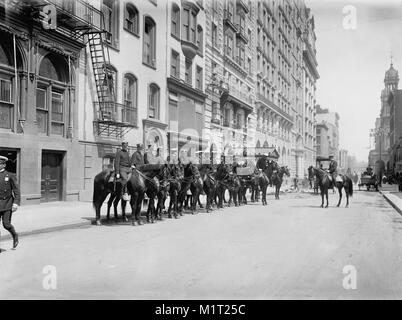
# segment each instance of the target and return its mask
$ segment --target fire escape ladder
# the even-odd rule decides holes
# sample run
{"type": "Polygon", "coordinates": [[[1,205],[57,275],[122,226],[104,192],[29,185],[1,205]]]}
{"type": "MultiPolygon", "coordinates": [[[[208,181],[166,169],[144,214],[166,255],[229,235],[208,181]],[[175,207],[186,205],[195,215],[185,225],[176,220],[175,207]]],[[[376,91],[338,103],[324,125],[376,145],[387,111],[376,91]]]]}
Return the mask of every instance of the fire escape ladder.
{"type": "Polygon", "coordinates": [[[113,74],[110,68],[110,61],[109,48],[104,42],[104,32],[99,32],[88,33],[88,43],[90,51],[95,83],[99,106],[99,120],[113,120],[115,117],[115,106],[116,96],[115,94],[113,74]]]}

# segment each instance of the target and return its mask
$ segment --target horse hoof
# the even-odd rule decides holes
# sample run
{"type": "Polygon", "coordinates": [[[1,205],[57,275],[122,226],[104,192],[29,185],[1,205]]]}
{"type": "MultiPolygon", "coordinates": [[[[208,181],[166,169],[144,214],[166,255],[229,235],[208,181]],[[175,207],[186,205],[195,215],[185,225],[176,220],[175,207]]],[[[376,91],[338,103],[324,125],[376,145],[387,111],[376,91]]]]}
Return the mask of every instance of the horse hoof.
{"type": "Polygon", "coordinates": [[[127,217],[122,218],[124,219],[124,222],[128,222],[129,221],[127,217]]]}
{"type": "Polygon", "coordinates": [[[96,224],[98,226],[102,226],[102,224],[99,219],[98,221],[97,219],[96,224]]]}

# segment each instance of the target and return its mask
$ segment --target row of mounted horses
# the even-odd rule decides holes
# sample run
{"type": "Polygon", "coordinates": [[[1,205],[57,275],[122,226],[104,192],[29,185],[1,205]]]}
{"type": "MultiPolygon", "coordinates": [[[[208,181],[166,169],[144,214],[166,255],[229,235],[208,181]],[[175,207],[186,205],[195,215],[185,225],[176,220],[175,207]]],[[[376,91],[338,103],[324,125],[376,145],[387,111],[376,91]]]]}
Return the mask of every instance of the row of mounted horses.
{"type": "MultiPolygon", "coordinates": [[[[130,200],[132,224],[141,224],[140,215],[145,194],[148,198],[147,221],[152,223],[162,219],[162,214],[165,210],[165,203],[169,194],[169,205],[167,211],[168,216],[178,218],[182,213],[189,200],[191,213],[195,214],[197,203],[202,207],[199,198],[201,194],[206,194],[206,209],[209,213],[215,204],[217,208],[222,208],[225,201],[225,194],[227,190],[229,194],[228,207],[233,203],[237,206],[247,203],[247,189],[251,194],[251,202],[259,201],[259,194],[262,193],[261,199],[263,206],[267,204],[266,194],[269,185],[275,186],[275,198],[279,200],[279,194],[284,174],[290,176],[289,170],[285,167],[278,166],[276,162],[270,160],[266,157],[260,157],[256,165],[257,169],[251,176],[240,176],[236,174],[236,167],[230,164],[208,165],[198,165],[190,163],[184,165],[180,164],[146,165],[134,169],[127,183],[127,190],[130,195],[130,200]],[[191,192],[191,198],[187,195],[191,192]]],[[[108,195],[110,195],[107,208],[107,219],[110,219],[110,210],[113,203],[115,219],[119,218],[116,210],[121,199],[122,216],[124,220],[128,221],[125,212],[127,202],[122,199],[122,181],[110,179],[115,173],[111,170],[104,170],[95,177],[94,182],[93,205],[96,212],[96,224],[101,225],[101,208],[108,195]]]]}

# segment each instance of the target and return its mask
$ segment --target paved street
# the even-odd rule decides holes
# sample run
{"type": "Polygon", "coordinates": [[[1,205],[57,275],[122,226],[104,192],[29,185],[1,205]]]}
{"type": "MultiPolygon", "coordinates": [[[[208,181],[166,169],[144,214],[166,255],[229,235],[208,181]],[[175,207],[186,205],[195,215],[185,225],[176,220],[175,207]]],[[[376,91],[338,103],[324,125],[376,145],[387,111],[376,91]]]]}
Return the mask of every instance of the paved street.
{"type": "Polygon", "coordinates": [[[168,219],[155,224],[133,227],[127,224],[112,224],[100,227],[94,226],[23,237],[17,251],[10,251],[11,241],[3,241],[1,247],[8,250],[0,255],[0,299],[22,298],[27,299],[35,298],[44,299],[79,298],[111,299],[118,298],[141,299],[213,299],[328,298],[332,299],[387,298],[402,298],[402,218],[377,192],[356,192],[349,209],[333,207],[338,196],[330,194],[330,209],[319,209],[320,197],[307,194],[284,194],[279,201],[273,200],[273,195],[268,197],[269,203],[267,207],[254,204],[237,208],[224,209],[210,214],[186,215],[177,221],[168,219]],[[345,290],[342,283],[345,276],[342,272],[345,265],[353,265],[357,271],[357,290],[345,290]],[[42,285],[44,277],[43,270],[47,265],[55,266],[57,273],[57,290],[45,290],[42,285]]]}

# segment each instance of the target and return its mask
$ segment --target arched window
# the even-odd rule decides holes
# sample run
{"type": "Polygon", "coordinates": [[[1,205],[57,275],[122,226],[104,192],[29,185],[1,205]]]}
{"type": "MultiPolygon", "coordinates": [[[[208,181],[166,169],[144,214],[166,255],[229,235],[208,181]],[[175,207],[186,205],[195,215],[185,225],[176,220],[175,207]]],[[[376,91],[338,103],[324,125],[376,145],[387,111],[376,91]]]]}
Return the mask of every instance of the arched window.
{"type": "Polygon", "coordinates": [[[135,6],[131,4],[126,4],[125,11],[125,17],[124,26],[125,30],[136,35],[140,34],[139,33],[139,13],[135,6]]]}
{"type": "Polygon", "coordinates": [[[172,14],[171,21],[171,32],[172,36],[179,38],[180,38],[180,9],[178,5],[174,3],[173,2],[172,7],[171,16],[172,14]]]}
{"type": "Polygon", "coordinates": [[[151,118],[155,119],[159,119],[159,115],[160,95],[160,91],[159,87],[155,84],[154,83],[149,85],[148,94],[148,117],[151,118]]]}
{"type": "Polygon", "coordinates": [[[125,74],[123,82],[123,95],[124,103],[125,107],[123,115],[122,114],[123,122],[129,123],[133,125],[137,125],[138,112],[137,103],[138,90],[137,89],[137,80],[135,76],[131,74],[125,74]]]}
{"type": "Polygon", "coordinates": [[[147,65],[156,68],[156,25],[153,19],[147,16],[144,20],[144,24],[143,55],[143,62],[147,65]]]}
{"type": "Polygon", "coordinates": [[[50,135],[55,135],[66,136],[65,123],[67,119],[67,94],[66,90],[69,80],[68,65],[64,57],[53,54],[48,54],[43,58],[39,67],[39,78],[37,82],[36,95],[36,116],[38,131],[43,134],[50,135]]]}
{"type": "MultiPolygon", "coordinates": [[[[14,121],[14,101],[15,83],[12,76],[9,71],[6,71],[8,68],[13,66],[14,64],[12,57],[12,53],[8,50],[11,46],[9,41],[5,41],[7,36],[5,36],[1,39],[0,48],[0,129],[12,129],[14,121]],[[6,66],[4,70],[2,70],[2,66],[6,66]]],[[[3,36],[3,33],[0,33],[0,36],[3,36]]]]}

